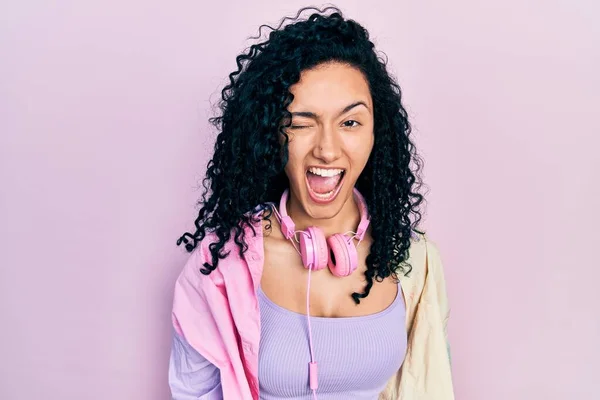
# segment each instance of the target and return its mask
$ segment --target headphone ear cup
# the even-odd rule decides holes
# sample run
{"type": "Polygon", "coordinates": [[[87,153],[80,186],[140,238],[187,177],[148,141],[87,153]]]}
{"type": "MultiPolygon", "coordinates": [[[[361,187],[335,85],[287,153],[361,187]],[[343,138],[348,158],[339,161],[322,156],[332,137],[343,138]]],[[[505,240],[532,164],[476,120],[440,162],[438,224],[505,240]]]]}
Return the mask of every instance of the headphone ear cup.
{"type": "Polygon", "coordinates": [[[333,275],[340,277],[348,276],[356,270],[358,263],[358,257],[356,248],[352,240],[348,236],[341,234],[334,234],[326,240],[330,251],[328,266],[333,275]]]}
{"type": "Polygon", "coordinates": [[[300,243],[300,251],[303,264],[307,269],[312,264],[312,271],[324,269],[328,265],[329,257],[327,242],[323,232],[318,227],[308,227],[305,233],[301,233],[299,241],[300,243]]]}

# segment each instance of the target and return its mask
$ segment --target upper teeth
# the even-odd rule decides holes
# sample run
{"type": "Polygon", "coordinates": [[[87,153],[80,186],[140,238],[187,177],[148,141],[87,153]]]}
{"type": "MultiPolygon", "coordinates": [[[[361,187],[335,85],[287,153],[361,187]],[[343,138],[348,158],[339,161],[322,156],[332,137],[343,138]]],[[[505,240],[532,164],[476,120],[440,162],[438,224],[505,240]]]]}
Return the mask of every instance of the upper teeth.
{"type": "Polygon", "coordinates": [[[326,169],[316,168],[314,167],[309,169],[310,172],[317,175],[324,177],[332,177],[342,173],[345,170],[341,169],[326,169]]]}

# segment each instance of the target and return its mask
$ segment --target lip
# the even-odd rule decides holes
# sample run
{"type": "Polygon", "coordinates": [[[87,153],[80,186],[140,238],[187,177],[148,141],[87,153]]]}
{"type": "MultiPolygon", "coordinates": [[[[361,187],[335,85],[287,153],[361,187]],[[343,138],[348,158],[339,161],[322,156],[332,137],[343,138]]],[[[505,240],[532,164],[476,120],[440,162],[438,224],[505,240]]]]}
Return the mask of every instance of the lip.
{"type": "Polygon", "coordinates": [[[305,181],[308,193],[310,198],[314,203],[321,204],[328,204],[334,201],[337,197],[343,186],[346,174],[346,168],[335,168],[331,167],[327,168],[319,167],[318,166],[314,168],[327,169],[341,169],[343,170],[341,179],[334,191],[334,192],[329,198],[325,199],[317,196],[312,190],[309,185],[308,180],[307,174],[310,168],[306,170],[305,175],[305,181]]]}

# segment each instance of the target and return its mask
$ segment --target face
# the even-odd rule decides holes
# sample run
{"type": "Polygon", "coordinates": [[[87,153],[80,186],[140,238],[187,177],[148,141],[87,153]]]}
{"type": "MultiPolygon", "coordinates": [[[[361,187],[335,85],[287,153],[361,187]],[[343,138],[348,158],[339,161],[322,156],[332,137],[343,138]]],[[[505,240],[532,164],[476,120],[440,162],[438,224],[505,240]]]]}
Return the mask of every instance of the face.
{"type": "Polygon", "coordinates": [[[339,213],[352,195],[352,190],[367,162],[373,147],[374,139],[373,128],[374,124],[372,100],[368,84],[362,73],[354,67],[337,63],[328,63],[302,73],[300,81],[289,89],[295,98],[288,108],[292,115],[292,125],[287,131],[290,138],[289,147],[289,159],[285,171],[290,183],[290,205],[304,212],[308,217],[316,219],[331,218],[339,213]]]}

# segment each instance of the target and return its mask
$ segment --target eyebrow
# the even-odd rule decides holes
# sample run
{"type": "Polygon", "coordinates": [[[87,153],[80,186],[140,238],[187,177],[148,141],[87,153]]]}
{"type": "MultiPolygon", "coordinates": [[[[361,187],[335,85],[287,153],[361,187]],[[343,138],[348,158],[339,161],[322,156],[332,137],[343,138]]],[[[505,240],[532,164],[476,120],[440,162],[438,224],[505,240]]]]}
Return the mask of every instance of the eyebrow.
{"type": "MultiPolygon", "coordinates": [[[[338,117],[348,112],[354,108],[359,106],[362,105],[370,111],[370,110],[366,103],[362,101],[357,101],[347,106],[342,110],[338,113],[337,117],[338,117]]],[[[291,112],[292,116],[301,117],[305,117],[314,119],[318,119],[318,115],[313,112],[303,111],[299,111],[301,112],[291,112]]]]}

